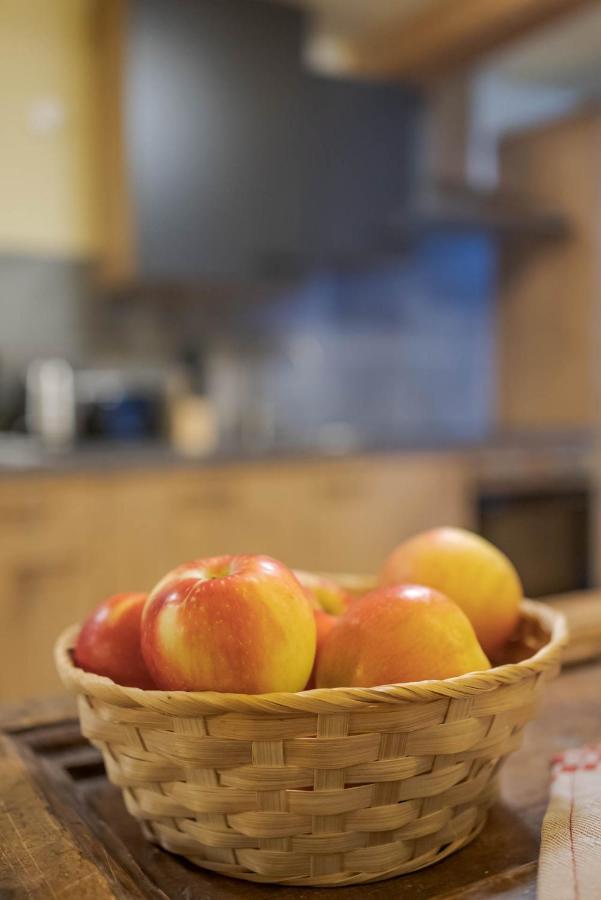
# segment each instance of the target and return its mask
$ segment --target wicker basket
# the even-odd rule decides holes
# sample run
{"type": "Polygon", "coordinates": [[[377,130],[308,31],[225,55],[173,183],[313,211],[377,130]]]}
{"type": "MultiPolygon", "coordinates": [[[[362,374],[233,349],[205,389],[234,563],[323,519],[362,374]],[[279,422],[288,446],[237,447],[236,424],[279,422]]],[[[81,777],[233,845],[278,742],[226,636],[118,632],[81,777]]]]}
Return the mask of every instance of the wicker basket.
{"type": "Polygon", "coordinates": [[[102,751],[109,779],[122,789],[126,807],[139,820],[148,839],[200,866],[240,879],[297,885],[350,885],[385,879],[433,864],[468,843],[482,828],[496,787],[496,774],[501,760],[516,748],[544,682],[557,673],[566,632],[562,617],[544,605],[525,601],[511,659],[524,658],[484,672],[449,679],[364,689],[324,689],[294,694],[252,695],[148,691],[120,686],[108,679],[83,672],[73,664],[71,651],[79,628],[72,627],[58,639],[55,652],[58,669],[66,688],[78,694],[82,732],[102,751]]]}

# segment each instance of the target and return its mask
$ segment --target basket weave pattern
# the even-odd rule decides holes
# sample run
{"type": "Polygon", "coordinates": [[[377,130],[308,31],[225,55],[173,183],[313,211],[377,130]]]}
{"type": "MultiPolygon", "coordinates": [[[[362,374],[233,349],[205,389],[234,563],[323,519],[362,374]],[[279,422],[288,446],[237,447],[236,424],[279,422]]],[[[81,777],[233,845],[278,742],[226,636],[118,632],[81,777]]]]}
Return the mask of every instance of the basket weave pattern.
{"type": "Polygon", "coordinates": [[[565,631],[562,619],[542,605],[524,603],[522,628],[541,649],[523,662],[452,679],[368,689],[328,689],[295,694],[249,695],[146,691],[116,685],[109,679],[89,674],[75,667],[70,654],[78,629],[70,629],[59,640],[56,650],[57,666],[67,687],[78,694],[82,732],[102,751],[109,779],[122,789],[125,803],[151,840],[205,868],[248,880],[305,885],[357,884],[389,877],[432,864],[470,841],[482,827],[495,790],[497,769],[502,759],[519,745],[523,726],[531,718],[542,684],[557,672],[565,631]]]}

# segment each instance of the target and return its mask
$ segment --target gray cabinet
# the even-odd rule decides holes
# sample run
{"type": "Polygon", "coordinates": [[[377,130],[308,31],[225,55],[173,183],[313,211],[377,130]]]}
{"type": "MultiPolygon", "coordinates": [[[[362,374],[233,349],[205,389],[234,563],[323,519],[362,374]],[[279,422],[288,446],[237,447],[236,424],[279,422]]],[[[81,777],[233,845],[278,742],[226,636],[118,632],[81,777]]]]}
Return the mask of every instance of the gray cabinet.
{"type": "Polygon", "coordinates": [[[306,79],[310,100],[311,115],[307,117],[306,143],[307,187],[304,195],[307,244],[311,258],[326,263],[368,259],[384,249],[383,241],[390,234],[387,227],[409,198],[415,167],[419,107],[416,95],[397,84],[353,81],[313,76],[306,79]]]}
{"type": "Polygon", "coordinates": [[[375,241],[384,217],[401,204],[412,157],[415,109],[414,96],[398,86],[341,82],[313,76],[303,67],[301,55],[303,20],[297,11],[253,0],[132,0],[129,20],[126,77],[126,118],[128,165],[132,181],[139,271],[149,277],[251,279],[293,273],[331,259],[333,254],[359,252],[375,241]]]}

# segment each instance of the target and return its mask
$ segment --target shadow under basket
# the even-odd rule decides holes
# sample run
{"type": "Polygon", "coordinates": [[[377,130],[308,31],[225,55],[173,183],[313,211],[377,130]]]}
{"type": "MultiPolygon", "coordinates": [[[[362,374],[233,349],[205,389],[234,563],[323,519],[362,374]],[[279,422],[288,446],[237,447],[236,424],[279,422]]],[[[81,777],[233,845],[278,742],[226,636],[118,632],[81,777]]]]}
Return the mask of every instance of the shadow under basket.
{"type": "Polygon", "coordinates": [[[558,673],[566,632],[563,617],[543,604],[524,601],[517,633],[508,650],[510,662],[487,671],[447,679],[371,688],[343,688],[263,695],[149,691],[119,686],[107,678],[87,673],[73,665],[72,652],[79,627],[69,628],[56,642],[56,663],[65,687],[78,695],[82,733],[102,751],[109,780],[121,788],[128,811],[139,820],[146,838],[202,867],[240,879],[258,882],[324,886],[350,885],[385,879],[431,865],[464,846],[481,831],[494,796],[500,762],[520,744],[523,727],[533,714],[544,683],[558,673]]]}

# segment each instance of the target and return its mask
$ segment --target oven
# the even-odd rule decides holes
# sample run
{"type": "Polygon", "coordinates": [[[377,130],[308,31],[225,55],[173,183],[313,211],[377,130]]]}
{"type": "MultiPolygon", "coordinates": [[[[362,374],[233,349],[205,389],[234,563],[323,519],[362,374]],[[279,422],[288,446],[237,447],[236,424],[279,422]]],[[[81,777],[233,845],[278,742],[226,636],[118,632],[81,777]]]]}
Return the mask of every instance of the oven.
{"type": "Polygon", "coordinates": [[[481,485],[477,497],[477,520],[479,533],[492,542],[508,555],[520,573],[526,595],[533,598],[585,589],[593,585],[592,522],[592,491],[586,480],[547,481],[537,484],[515,482],[505,485],[481,485]]]}

